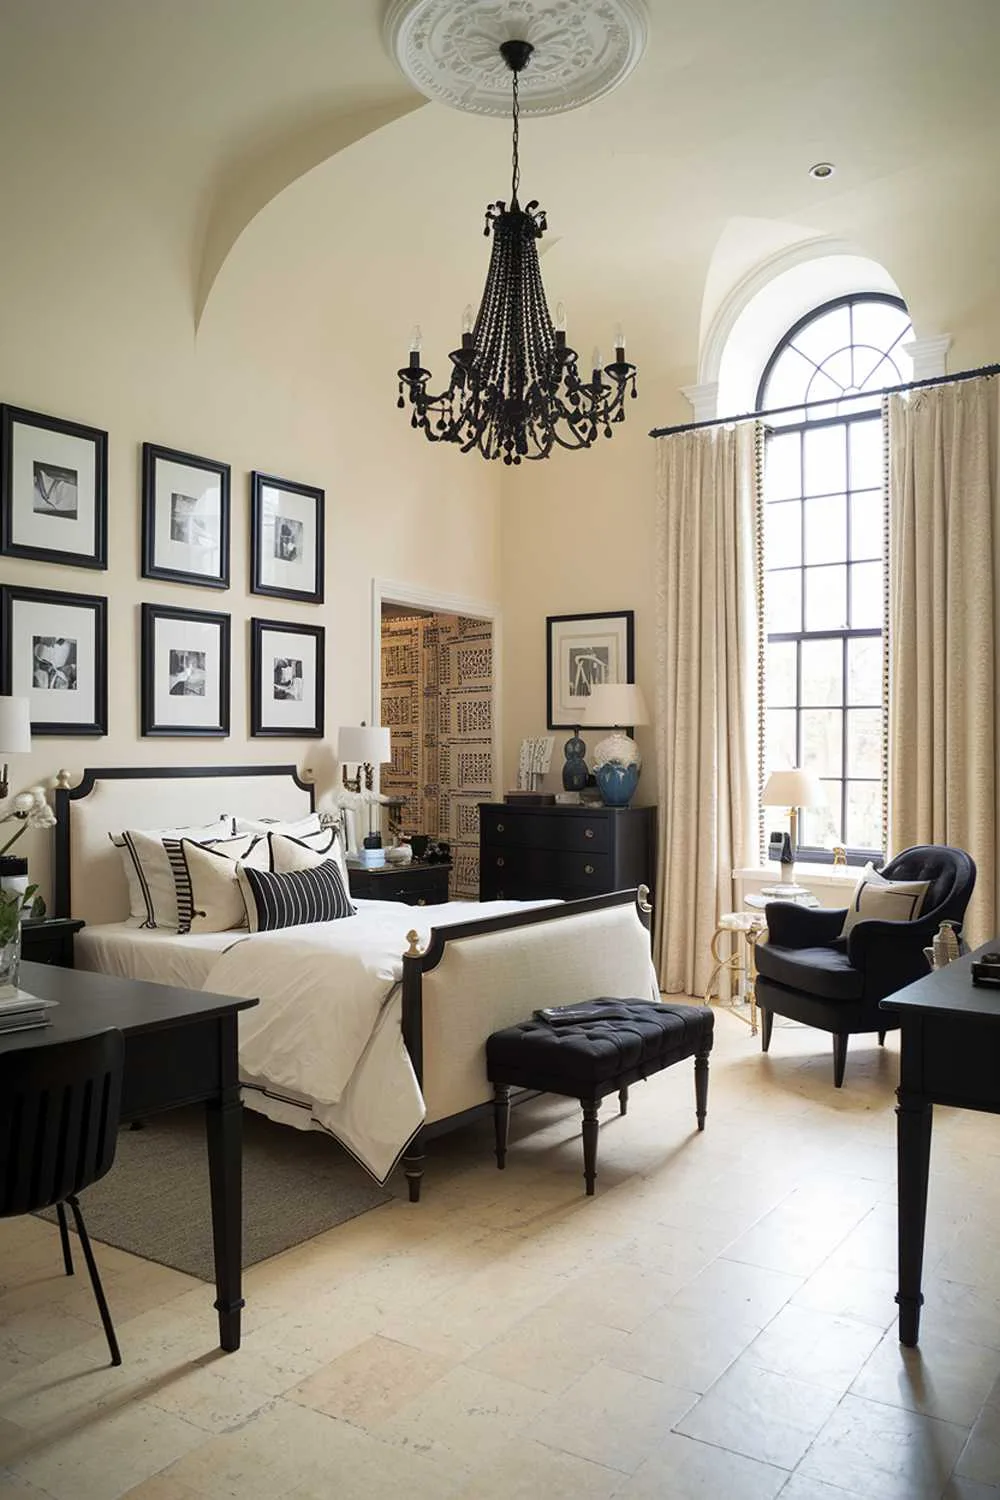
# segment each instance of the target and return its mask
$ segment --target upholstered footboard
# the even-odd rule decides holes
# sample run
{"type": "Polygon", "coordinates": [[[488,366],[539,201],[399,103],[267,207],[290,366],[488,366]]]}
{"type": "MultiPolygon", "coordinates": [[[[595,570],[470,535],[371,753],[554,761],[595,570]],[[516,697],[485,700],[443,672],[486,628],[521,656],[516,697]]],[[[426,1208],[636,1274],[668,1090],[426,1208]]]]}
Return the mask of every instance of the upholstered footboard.
{"type": "Polygon", "coordinates": [[[531,1016],[534,1009],[597,997],[659,999],[651,958],[649,930],[651,908],[643,888],[434,930],[424,951],[413,940],[403,962],[403,1034],[426,1100],[426,1124],[403,1156],[411,1201],[418,1202],[427,1140],[492,1108],[493,1092],[486,1075],[485,1042],[490,1033],[531,1016]]]}

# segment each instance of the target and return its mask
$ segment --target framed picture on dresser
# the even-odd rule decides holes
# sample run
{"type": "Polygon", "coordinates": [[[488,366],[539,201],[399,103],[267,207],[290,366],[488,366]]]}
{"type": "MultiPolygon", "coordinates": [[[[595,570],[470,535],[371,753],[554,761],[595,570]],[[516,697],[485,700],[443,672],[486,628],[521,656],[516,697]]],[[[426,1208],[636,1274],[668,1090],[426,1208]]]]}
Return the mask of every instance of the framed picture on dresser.
{"type": "Polygon", "coordinates": [[[74,422],[5,405],[0,406],[0,553],[7,556],[98,569],[107,568],[107,432],[74,422]]]}
{"type": "Polygon", "coordinates": [[[26,697],[30,700],[31,730],[33,736],[104,736],[108,731],[107,682],[107,597],[4,585],[0,590],[0,694],[26,697]]]}
{"type": "Polygon", "coordinates": [[[250,622],[251,638],[250,665],[250,732],[252,736],[321,737],[324,731],[324,662],[325,630],[319,626],[252,618],[250,622]]]}
{"type": "Polygon", "coordinates": [[[626,683],[634,680],[634,611],[623,611],[547,617],[547,724],[550,729],[573,729],[581,726],[604,728],[614,727],[589,725],[587,717],[587,702],[592,687],[601,683],[626,683]]]}
{"type": "Polygon", "coordinates": [[[145,442],[142,453],[142,576],[221,589],[230,587],[230,465],[145,442]]]}
{"type": "Polygon", "coordinates": [[[230,731],[230,616],[226,614],[182,609],[145,603],[141,612],[141,732],[143,736],[227,736],[230,731]]]}
{"type": "Polygon", "coordinates": [[[251,592],[319,604],[324,598],[324,490],[296,483],[254,471],[251,477],[251,592]]]}

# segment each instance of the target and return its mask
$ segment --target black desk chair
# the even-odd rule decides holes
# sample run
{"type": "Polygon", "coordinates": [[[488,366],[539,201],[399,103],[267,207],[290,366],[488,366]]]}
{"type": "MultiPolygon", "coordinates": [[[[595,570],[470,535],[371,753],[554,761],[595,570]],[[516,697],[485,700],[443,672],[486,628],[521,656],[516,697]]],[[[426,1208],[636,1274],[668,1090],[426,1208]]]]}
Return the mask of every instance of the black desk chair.
{"type": "Polygon", "coordinates": [[[0,1053],[0,1218],[20,1216],[56,1205],[66,1275],[74,1274],[64,1205],[72,1210],[114,1366],[122,1363],[119,1347],[76,1194],[106,1174],[114,1160],[118,1131],[125,1043],[121,1032],[112,1028],[92,1037],[0,1053]]]}
{"type": "Polygon", "coordinates": [[[896,1013],[879,1009],[879,1000],[929,973],[924,951],[943,919],[961,924],[975,885],[976,866],[967,852],[947,846],[924,845],[904,850],[880,871],[887,879],[930,882],[919,918],[910,922],[861,919],[844,939],[840,936],[846,910],[808,909],[792,903],[774,902],[766,907],[768,941],[756,946],[756,1003],[761,1012],[761,1050],[769,1051],[774,1013],[833,1033],[835,1087],[843,1083],[848,1039],[851,1034],[878,1032],[881,1044],[887,1029],[897,1029],[900,1023],[896,1013]]]}

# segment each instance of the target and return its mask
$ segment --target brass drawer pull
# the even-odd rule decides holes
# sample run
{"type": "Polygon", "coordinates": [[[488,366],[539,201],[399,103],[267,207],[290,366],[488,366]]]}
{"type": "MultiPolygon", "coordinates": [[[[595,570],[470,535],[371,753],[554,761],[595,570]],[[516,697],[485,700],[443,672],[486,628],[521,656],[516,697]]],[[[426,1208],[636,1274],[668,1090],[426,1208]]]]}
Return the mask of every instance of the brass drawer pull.
{"type": "Polygon", "coordinates": [[[505,864],[505,860],[503,856],[497,856],[496,861],[497,867],[503,868],[505,864]]]}
{"type": "Polygon", "coordinates": [[[586,864],[584,868],[586,874],[591,876],[594,872],[594,866],[591,864],[586,864]]]}
{"type": "Polygon", "coordinates": [[[428,903],[425,897],[419,897],[416,903],[419,906],[424,906],[428,903]]]}
{"type": "Polygon", "coordinates": [[[505,831],[505,827],[503,823],[498,822],[496,826],[496,830],[498,833],[502,833],[505,831]]]}
{"type": "Polygon", "coordinates": [[[594,836],[594,830],[588,826],[584,831],[584,837],[591,840],[594,836]]]}

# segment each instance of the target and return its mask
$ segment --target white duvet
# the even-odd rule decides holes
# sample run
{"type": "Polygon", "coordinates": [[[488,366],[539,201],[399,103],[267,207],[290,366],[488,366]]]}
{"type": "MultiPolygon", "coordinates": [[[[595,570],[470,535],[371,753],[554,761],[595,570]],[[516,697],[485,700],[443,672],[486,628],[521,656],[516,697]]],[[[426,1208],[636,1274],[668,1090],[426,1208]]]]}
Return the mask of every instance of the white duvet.
{"type": "Polygon", "coordinates": [[[424,1103],[401,1033],[401,978],[407,931],[415,929],[425,944],[431,929],[524,909],[528,902],[452,903],[422,909],[386,902],[356,901],[357,917],[255,934],[234,941],[213,964],[201,987],[207,992],[261,999],[257,1006],[240,1014],[240,1073],[247,1104],[289,1125],[328,1130],[382,1183],[424,1118],[424,1103]]]}

